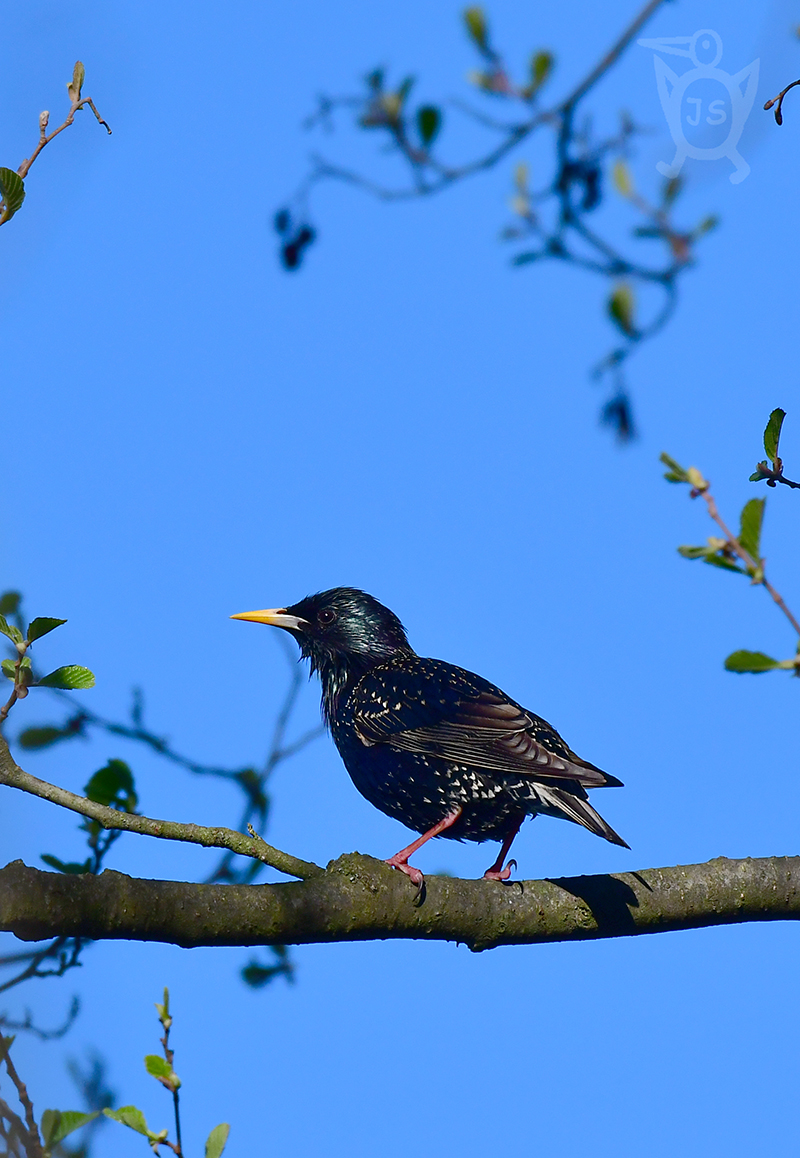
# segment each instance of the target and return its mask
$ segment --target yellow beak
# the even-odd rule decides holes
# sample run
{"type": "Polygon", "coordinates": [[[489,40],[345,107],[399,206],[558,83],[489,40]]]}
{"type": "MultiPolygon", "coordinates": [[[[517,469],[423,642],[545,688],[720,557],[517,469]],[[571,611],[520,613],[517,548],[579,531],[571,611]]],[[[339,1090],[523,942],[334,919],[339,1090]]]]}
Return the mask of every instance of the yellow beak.
{"type": "Polygon", "coordinates": [[[280,608],[276,609],[259,610],[235,614],[230,618],[276,626],[291,631],[301,630],[307,625],[307,621],[287,613],[285,609],[280,608]]]}

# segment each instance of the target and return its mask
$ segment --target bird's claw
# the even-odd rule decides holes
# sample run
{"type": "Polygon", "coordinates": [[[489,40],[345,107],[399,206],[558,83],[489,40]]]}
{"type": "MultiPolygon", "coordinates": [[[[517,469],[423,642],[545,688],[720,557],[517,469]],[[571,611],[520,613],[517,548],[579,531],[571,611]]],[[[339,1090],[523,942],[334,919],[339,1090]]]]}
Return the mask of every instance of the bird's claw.
{"type": "Polygon", "coordinates": [[[511,875],[511,866],[517,867],[517,863],[515,859],[510,859],[502,870],[498,870],[493,867],[487,870],[484,874],[484,879],[504,882],[508,881],[511,875]]]}
{"type": "Polygon", "coordinates": [[[405,861],[393,857],[386,860],[386,864],[393,868],[397,869],[406,875],[417,888],[413,902],[415,906],[419,906],[423,902],[425,894],[425,877],[421,870],[415,867],[410,865],[405,861]]]}

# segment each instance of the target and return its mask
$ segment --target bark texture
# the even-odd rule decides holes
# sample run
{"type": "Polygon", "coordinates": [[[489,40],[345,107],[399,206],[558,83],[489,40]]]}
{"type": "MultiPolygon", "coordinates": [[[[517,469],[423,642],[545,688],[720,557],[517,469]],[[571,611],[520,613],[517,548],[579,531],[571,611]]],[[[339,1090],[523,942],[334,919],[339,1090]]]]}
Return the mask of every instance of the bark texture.
{"type": "Polygon", "coordinates": [[[231,886],[137,879],[108,869],[98,876],[74,876],[41,871],[17,861],[0,870],[0,928],[26,941],[62,936],[167,942],[183,946],[298,944],[392,938],[459,941],[478,951],[502,945],[581,940],[663,932],[743,922],[800,919],[800,856],[734,860],[721,857],[702,864],[649,869],[638,872],[518,882],[508,884],[430,876],[422,904],[414,905],[415,888],[406,878],[375,859],[355,853],[334,860],[323,873],[308,880],[267,885],[231,886]]]}

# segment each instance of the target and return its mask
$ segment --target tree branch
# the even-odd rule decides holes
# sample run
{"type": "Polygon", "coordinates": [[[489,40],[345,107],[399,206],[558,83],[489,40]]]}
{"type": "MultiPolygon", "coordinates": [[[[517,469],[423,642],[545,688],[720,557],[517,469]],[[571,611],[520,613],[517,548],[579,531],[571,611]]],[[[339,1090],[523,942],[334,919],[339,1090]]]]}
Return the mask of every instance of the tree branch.
{"type": "Polygon", "coordinates": [[[323,871],[320,867],[278,850],[255,835],[248,836],[224,827],[211,827],[154,819],[121,811],[100,804],[32,776],[15,763],[4,738],[0,737],[0,783],[29,793],[96,821],[105,829],[134,832],[148,836],[197,844],[205,847],[222,848],[260,861],[292,876],[306,879],[323,871]]]}
{"type": "Polygon", "coordinates": [[[414,890],[407,879],[377,860],[353,852],[331,863],[325,872],[309,880],[272,885],[232,886],[135,879],[108,869],[100,875],[71,876],[40,871],[17,861],[0,870],[0,928],[28,941],[59,935],[164,942],[185,947],[322,943],[397,938],[461,942],[478,951],[504,945],[608,938],[755,921],[800,919],[800,856],[731,860],[721,857],[704,864],[658,868],[629,873],[519,882],[506,886],[493,882],[428,876],[426,901],[417,908],[413,902],[414,890]]]}

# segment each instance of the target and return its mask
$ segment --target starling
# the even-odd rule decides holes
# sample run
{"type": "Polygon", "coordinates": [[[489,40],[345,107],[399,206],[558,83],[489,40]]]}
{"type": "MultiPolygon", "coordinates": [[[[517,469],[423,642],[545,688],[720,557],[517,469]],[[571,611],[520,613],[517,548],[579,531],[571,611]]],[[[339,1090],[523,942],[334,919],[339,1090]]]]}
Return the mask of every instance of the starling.
{"type": "Polygon", "coordinates": [[[409,857],[432,836],[479,842],[501,841],[500,855],[483,876],[493,880],[508,880],[513,862],[504,861],[524,818],[541,813],[572,821],[617,845],[629,847],[588,802],[587,788],[622,786],[620,781],[577,756],[549,723],[531,713],[480,676],[446,662],[416,655],[397,616],[373,597],[357,589],[340,587],[308,597],[287,608],[246,612],[232,617],[277,626],[291,633],[322,684],[322,713],[355,787],[372,805],[422,835],[387,861],[422,888],[423,874],[408,863],[409,857]]]}

